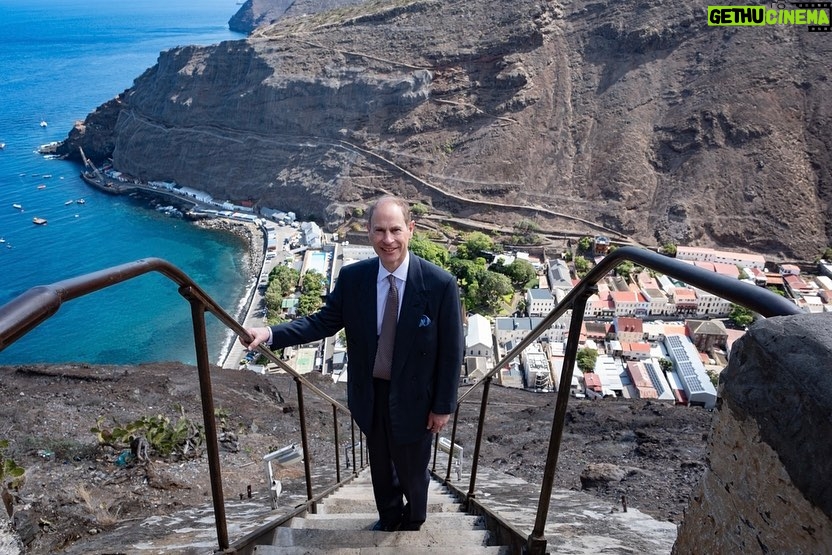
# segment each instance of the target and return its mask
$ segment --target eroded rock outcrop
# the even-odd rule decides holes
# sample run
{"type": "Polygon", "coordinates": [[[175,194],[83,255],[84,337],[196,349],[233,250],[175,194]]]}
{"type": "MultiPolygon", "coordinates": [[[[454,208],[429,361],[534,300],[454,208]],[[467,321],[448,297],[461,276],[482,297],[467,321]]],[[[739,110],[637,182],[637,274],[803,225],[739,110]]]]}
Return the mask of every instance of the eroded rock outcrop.
{"type": "Polygon", "coordinates": [[[645,244],[672,243],[752,250],[793,260],[813,260],[831,240],[832,172],[828,64],[831,42],[799,26],[708,28],[701,7],[667,2],[594,2],[375,0],[296,18],[284,13],[275,24],[260,25],[247,40],[169,50],[117,100],[89,115],[80,132],[71,134],[62,151],[74,156],[78,145],[90,145],[99,159],[111,155],[118,169],[141,178],[172,180],[232,200],[251,200],[334,223],[375,195],[390,191],[432,205],[437,213],[482,219],[510,227],[521,218],[533,220],[543,229],[592,234],[589,220],[645,244]]]}
{"type": "Polygon", "coordinates": [[[709,453],[707,467],[680,528],[674,553],[832,553],[832,483],[828,478],[832,472],[832,417],[832,376],[829,371],[832,360],[832,315],[803,315],[769,319],[755,324],[737,344],[721,380],[721,401],[709,439],[709,453]]]}

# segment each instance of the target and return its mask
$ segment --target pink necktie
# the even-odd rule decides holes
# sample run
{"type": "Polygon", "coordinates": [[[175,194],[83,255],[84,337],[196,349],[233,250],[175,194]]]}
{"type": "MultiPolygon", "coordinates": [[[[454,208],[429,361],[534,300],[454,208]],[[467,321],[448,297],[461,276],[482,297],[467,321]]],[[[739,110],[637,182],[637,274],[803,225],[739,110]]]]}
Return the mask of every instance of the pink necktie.
{"type": "Polygon", "coordinates": [[[396,279],[391,273],[388,277],[390,285],[386,299],[382,320],[381,331],[379,336],[376,356],[373,371],[373,376],[381,379],[390,380],[391,374],[391,366],[394,347],[398,310],[398,290],[396,286],[396,279]]]}

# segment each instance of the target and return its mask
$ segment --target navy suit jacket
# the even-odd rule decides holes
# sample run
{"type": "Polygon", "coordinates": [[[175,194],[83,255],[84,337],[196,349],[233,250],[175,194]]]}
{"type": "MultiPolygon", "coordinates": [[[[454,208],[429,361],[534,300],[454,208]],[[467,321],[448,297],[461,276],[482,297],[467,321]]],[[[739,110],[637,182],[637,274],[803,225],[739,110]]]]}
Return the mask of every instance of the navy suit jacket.
{"type": "MultiPolygon", "coordinates": [[[[400,445],[417,441],[425,435],[429,411],[438,414],[452,414],[456,409],[458,383],[464,351],[460,300],[456,279],[443,269],[411,253],[406,285],[398,320],[391,372],[389,403],[393,440],[400,445]]],[[[378,342],[377,327],[377,282],[379,262],[377,257],[343,267],[332,292],[321,309],[313,315],[273,327],[272,347],[277,348],[306,343],[334,335],[344,327],[346,335],[348,358],[348,405],[357,424],[367,434],[372,428],[373,400],[374,393],[372,372],[378,342]]]]}

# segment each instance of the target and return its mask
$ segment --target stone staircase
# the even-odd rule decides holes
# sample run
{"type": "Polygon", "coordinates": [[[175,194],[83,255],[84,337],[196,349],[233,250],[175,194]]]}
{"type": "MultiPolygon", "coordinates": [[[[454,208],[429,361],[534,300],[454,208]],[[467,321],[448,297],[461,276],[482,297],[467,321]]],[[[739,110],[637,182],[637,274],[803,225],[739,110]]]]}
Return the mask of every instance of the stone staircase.
{"type": "Polygon", "coordinates": [[[479,554],[509,554],[509,547],[495,545],[482,517],[467,515],[454,495],[438,482],[432,481],[429,487],[427,519],[419,532],[378,532],[370,529],[378,518],[374,503],[369,470],[365,470],[349,484],[339,489],[319,504],[317,513],[292,519],[288,526],[276,528],[270,545],[257,545],[253,553],[258,555],[333,554],[386,554],[407,555],[448,553],[452,552],[456,555],[479,554]]]}

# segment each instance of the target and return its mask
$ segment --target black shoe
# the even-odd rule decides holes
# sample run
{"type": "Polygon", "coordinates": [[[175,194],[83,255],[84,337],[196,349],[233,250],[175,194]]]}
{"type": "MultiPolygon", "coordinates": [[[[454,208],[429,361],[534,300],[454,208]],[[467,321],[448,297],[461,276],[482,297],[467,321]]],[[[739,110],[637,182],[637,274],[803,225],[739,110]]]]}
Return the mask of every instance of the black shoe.
{"type": "Polygon", "coordinates": [[[400,524],[399,531],[420,531],[422,524],[421,522],[412,522],[408,521],[400,524]]]}
{"type": "Polygon", "coordinates": [[[386,523],[379,519],[371,528],[372,531],[376,531],[393,532],[399,530],[401,522],[390,523],[386,523]]]}

